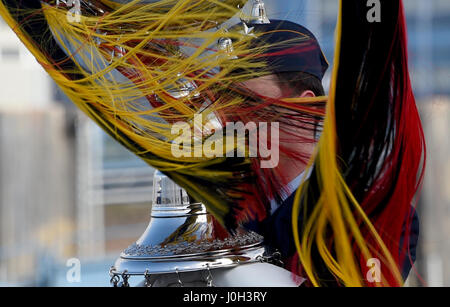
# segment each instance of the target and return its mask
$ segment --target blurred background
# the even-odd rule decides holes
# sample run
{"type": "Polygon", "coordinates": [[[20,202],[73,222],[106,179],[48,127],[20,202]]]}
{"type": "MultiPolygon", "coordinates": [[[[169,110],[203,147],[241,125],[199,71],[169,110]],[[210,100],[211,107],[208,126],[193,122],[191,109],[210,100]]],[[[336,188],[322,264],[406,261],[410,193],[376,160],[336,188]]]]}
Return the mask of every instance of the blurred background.
{"type": "MultiPolygon", "coordinates": [[[[0,17],[0,286],[109,286],[108,270],[120,253],[142,234],[150,219],[153,170],[119,145],[81,114],[61,92],[0,17]],[[81,270],[80,280],[75,282],[66,276],[73,267],[72,258],[78,258],[81,270]]],[[[450,128],[450,6],[449,0],[406,0],[405,5],[408,25],[410,66],[412,81],[426,135],[428,150],[428,161],[425,181],[418,205],[421,228],[416,272],[410,274],[407,285],[450,286],[450,143],[448,135],[450,128]]],[[[333,61],[334,35],[338,5],[338,0],[265,0],[270,18],[291,20],[305,25],[315,33],[329,60],[333,61]]],[[[328,75],[324,81],[325,87],[329,82],[328,75]]]]}

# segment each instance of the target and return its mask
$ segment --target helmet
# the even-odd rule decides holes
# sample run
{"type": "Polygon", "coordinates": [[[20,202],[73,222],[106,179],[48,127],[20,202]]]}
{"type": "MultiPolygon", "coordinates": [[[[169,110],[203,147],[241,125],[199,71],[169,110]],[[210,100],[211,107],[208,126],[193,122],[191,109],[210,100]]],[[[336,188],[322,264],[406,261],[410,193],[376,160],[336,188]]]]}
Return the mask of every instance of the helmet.
{"type": "Polygon", "coordinates": [[[207,210],[205,206],[192,200],[183,188],[178,186],[159,170],[154,173],[153,188],[153,201],[150,222],[146,230],[136,242],[123,251],[110,272],[113,285],[119,285],[121,276],[124,280],[121,285],[128,285],[128,278],[132,276],[143,276],[148,280],[155,280],[155,275],[172,274],[178,274],[188,272],[204,272],[206,282],[211,269],[231,267],[241,264],[260,261],[264,254],[263,237],[253,232],[239,228],[233,235],[226,231],[207,210]]]}

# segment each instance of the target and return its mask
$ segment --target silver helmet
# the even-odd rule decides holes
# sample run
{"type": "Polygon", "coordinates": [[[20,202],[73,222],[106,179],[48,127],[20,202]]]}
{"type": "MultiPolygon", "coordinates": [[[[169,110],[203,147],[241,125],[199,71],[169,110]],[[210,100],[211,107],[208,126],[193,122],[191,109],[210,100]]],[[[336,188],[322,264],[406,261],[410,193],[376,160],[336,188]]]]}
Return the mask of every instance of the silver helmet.
{"type": "Polygon", "coordinates": [[[264,250],[262,237],[258,234],[240,229],[233,235],[229,234],[206,209],[203,204],[192,201],[186,191],[177,185],[161,172],[156,171],[154,175],[153,192],[153,202],[150,222],[146,230],[136,242],[123,251],[111,269],[111,281],[114,286],[129,286],[128,279],[132,276],[145,276],[146,285],[150,286],[156,277],[166,274],[178,274],[197,271],[205,272],[206,283],[211,269],[231,267],[241,264],[259,261],[263,258],[264,250]]]}

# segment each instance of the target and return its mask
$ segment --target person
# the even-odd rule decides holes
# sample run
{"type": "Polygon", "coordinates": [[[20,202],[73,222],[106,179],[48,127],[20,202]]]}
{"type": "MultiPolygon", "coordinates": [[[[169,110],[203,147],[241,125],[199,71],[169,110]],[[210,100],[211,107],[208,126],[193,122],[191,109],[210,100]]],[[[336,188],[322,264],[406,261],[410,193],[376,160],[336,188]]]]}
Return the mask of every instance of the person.
{"type": "MultiPolygon", "coordinates": [[[[252,41],[253,46],[274,46],[267,49],[261,59],[267,63],[268,73],[260,77],[246,80],[239,83],[247,90],[261,97],[278,100],[285,98],[310,98],[324,96],[325,92],[322,83],[323,77],[329,66],[317,40],[311,31],[300,25],[286,20],[273,20],[267,24],[256,24],[252,25],[254,33],[263,33],[252,41]]],[[[273,172],[284,174],[283,182],[288,182],[283,189],[284,192],[278,200],[273,199],[271,203],[272,214],[259,223],[255,221],[245,224],[247,228],[263,235],[268,251],[278,251],[281,255],[285,268],[291,269],[290,265],[297,256],[292,227],[292,212],[295,194],[302,180],[309,175],[305,173],[306,166],[314,151],[315,144],[314,140],[318,140],[317,129],[311,129],[304,126],[297,126],[294,131],[288,132],[282,129],[280,133],[280,146],[289,147],[289,151],[299,153],[302,158],[293,160],[291,156],[281,154],[279,164],[273,172]],[[298,142],[289,142],[291,132],[308,141],[298,142]]],[[[409,233],[409,255],[405,256],[404,264],[400,269],[403,279],[407,278],[412,265],[415,260],[419,231],[419,222],[417,214],[414,210],[409,233]]],[[[329,275],[329,280],[325,281],[329,285],[336,285],[336,279],[329,275]]],[[[321,109],[321,105],[311,107],[321,109]]],[[[320,122],[314,124],[320,126],[320,122]]]]}

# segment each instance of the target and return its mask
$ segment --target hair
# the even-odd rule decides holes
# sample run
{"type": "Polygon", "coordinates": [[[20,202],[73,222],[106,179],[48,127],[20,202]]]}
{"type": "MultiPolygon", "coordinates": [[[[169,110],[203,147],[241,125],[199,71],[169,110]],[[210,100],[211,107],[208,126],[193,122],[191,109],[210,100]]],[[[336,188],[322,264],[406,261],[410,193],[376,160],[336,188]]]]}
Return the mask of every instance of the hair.
{"type": "Polygon", "coordinates": [[[293,96],[300,95],[305,91],[310,90],[317,96],[325,96],[325,91],[321,81],[316,77],[308,73],[302,72],[282,72],[280,73],[275,73],[281,86],[286,86],[291,90],[295,91],[289,94],[293,96]]]}
{"type": "MultiPolygon", "coordinates": [[[[304,92],[308,90],[312,91],[316,97],[325,96],[325,92],[324,88],[320,79],[308,73],[302,72],[281,72],[275,74],[278,80],[280,86],[288,91],[288,95],[292,97],[299,96],[304,92]]],[[[314,138],[318,140],[322,131],[322,123],[320,122],[324,119],[320,116],[313,116],[315,119],[313,130],[314,130],[314,138]]]]}

